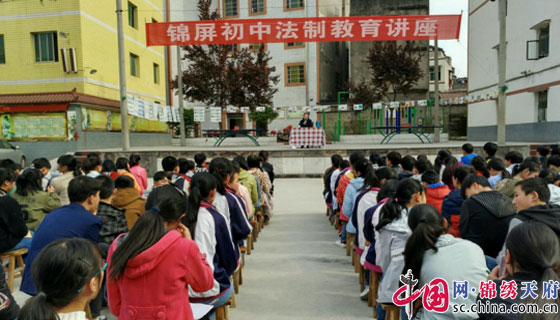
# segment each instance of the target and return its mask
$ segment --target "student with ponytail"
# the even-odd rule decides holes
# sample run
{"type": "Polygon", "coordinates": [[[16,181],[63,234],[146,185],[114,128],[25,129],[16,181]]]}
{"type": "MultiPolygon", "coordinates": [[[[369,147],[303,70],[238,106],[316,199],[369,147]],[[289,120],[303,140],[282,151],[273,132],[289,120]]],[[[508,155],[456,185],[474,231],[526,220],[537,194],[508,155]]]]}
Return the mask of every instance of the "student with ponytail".
{"type": "Polygon", "coordinates": [[[238,265],[238,255],[233,245],[226,219],[216,209],[212,204],[216,196],[217,182],[215,177],[208,173],[201,172],[194,175],[191,181],[187,207],[187,214],[184,220],[200,249],[201,253],[206,256],[206,260],[211,267],[214,275],[213,286],[208,290],[201,290],[194,288],[188,292],[192,301],[212,305],[216,308],[226,303],[232,295],[233,287],[230,279],[238,265]]]}
{"type": "MultiPolygon", "coordinates": [[[[508,311],[512,304],[523,303],[535,303],[540,311],[546,303],[560,305],[560,300],[557,295],[547,297],[542,283],[559,283],[558,270],[560,266],[560,244],[557,236],[549,227],[542,223],[533,221],[520,224],[511,230],[506,241],[505,271],[501,270],[499,266],[493,269],[487,279],[495,282],[497,291],[494,299],[483,299],[479,297],[482,303],[487,302],[506,305],[508,311]],[[522,295],[518,294],[515,299],[504,299],[500,297],[502,281],[515,281],[517,288],[523,288],[523,283],[535,281],[537,290],[532,291],[537,295],[537,299],[529,296],[525,299],[521,299],[522,295]]],[[[496,320],[500,319],[517,320],[534,319],[549,320],[558,319],[558,313],[540,314],[533,314],[527,313],[511,314],[489,313],[485,314],[479,313],[480,320],[496,320]]],[[[550,291],[556,294],[556,289],[550,291]]]]}
{"type": "Polygon", "coordinates": [[[87,320],[85,309],[88,303],[97,296],[102,286],[105,270],[107,265],[103,263],[99,249],[93,242],[78,238],[62,239],[52,242],[41,251],[34,261],[32,268],[33,277],[39,294],[27,300],[19,315],[19,320],[87,320]]]}
{"type": "Polygon", "coordinates": [[[71,202],[68,196],[68,187],[71,180],[76,177],[82,175],[82,173],[79,169],[77,160],[74,156],[70,155],[64,155],[59,157],[57,161],[58,166],[58,170],[62,175],[52,179],[51,184],[54,190],[60,199],[61,205],[67,205],[71,202]]]}
{"type": "Polygon", "coordinates": [[[519,181],[538,177],[540,170],[540,163],[534,161],[529,158],[524,160],[521,164],[517,164],[513,166],[511,177],[513,178],[508,179],[504,179],[495,185],[494,189],[505,195],[513,200],[515,186],[519,181]]]}
{"type": "MultiPolygon", "coordinates": [[[[467,281],[471,284],[478,284],[486,279],[487,271],[484,253],[477,245],[469,241],[457,238],[447,234],[447,222],[432,205],[426,204],[414,206],[410,211],[408,217],[408,225],[412,232],[406,243],[404,254],[404,268],[401,273],[405,274],[411,269],[414,278],[418,280],[417,288],[421,288],[435,278],[440,278],[451,284],[455,281],[467,281]]],[[[421,309],[416,315],[415,319],[459,319],[450,307],[446,312],[442,313],[429,312],[421,309]]],[[[457,304],[464,303],[468,305],[476,304],[477,294],[469,291],[466,300],[461,297],[454,300],[450,289],[449,296],[450,304],[457,304]]],[[[477,315],[473,313],[461,314],[460,319],[477,319],[477,315]]]]}
{"type": "Polygon", "coordinates": [[[162,319],[194,319],[189,301],[189,286],[195,290],[204,291],[212,287],[213,282],[212,271],[197,245],[191,238],[188,228],[179,221],[185,216],[186,198],[177,188],[167,188],[162,193],[162,200],[157,209],[150,210],[141,216],[129,233],[119,236],[111,245],[108,256],[109,268],[107,287],[109,306],[112,313],[122,319],[136,319],[140,316],[149,314],[162,319]]]}
{"type": "Polygon", "coordinates": [[[383,303],[392,303],[392,295],[397,291],[399,283],[399,277],[403,269],[404,263],[402,253],[404,250],[406,242],[411,233],[407,223],[409,210],[417,204],[422,204],[426,202],[425,191],[423,186],[419,181],[409,178],[399,181],[395,194],[388,199],[381,210],[378,223],[376,229],[379,233],[379,238],[376,242],[376,265],[380,266],[384,273],[384,277],[380,285],[378,293],[378,302],[383,303]]]}
{"type": "Polygon", "coordinates": [[[505,164],[503,160],[499,158],[494,157],[489,160],[487,164],[488,170],[491,176],[488,180],[492,188],[494,188],[498,182],[504,179],[511,179],[511,174],[507,170],[505,164]]]}

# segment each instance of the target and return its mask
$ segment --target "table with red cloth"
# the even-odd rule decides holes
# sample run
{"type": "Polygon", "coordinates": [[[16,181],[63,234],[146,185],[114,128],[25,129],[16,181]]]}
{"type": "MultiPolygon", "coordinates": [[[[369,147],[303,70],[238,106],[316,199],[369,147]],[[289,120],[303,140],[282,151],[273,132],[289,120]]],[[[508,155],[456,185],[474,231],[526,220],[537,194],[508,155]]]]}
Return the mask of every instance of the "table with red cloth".
{"type": "Polygon", "coordinates": [[[309,146],[312,147],[317,146],[324,147],[326,144],[326,136],[324,130],[321,128],[295,128],[290,131],[289,145],[293,147],[299,147],[303,146],[305,147],[309,146]]]}

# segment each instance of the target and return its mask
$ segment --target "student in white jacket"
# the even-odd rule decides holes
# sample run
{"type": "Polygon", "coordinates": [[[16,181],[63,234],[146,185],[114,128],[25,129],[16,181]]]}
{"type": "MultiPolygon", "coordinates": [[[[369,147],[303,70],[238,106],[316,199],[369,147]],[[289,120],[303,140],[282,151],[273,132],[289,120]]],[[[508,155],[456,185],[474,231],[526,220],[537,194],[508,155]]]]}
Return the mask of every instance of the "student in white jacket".
{"type": "Polygon", "coordinates": [[[376,249],[379,248],[376,252],[376,265],[380,266],[384,273],[378,292],[378,302],[388,304],[392,303],[392,297],[399,287],[399,278],[404,266],[404,258],[403,254],[407,239],[409,238],[411,231],[408,225],[408,213],[411,208],[415,206],[426,202],[425,189],[419,181],[409,178],[399,181],[396,190],[395,195],[388,200],[383,206],[379,214],[379,221],[375,229],[379,232],[379,239],[376,243],[376,249]]]}

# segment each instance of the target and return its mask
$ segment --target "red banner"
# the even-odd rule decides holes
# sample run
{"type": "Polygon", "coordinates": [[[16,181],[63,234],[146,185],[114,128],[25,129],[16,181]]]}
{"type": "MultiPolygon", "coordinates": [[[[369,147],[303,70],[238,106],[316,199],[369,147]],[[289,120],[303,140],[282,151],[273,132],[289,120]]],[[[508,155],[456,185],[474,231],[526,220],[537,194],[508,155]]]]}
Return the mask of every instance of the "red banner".
{"type": "Polygon", "coordinates": [[[409,15],[405,16],[334,17],[314,18],[255,19],[194,21],[159,23],[146,23],[147,46],[186,45],[233,44],[274,43],[297,42],[327,42],[350,41],[388,41],[405,40],[458,39],[460,30],[461,15],[409,15]]]}

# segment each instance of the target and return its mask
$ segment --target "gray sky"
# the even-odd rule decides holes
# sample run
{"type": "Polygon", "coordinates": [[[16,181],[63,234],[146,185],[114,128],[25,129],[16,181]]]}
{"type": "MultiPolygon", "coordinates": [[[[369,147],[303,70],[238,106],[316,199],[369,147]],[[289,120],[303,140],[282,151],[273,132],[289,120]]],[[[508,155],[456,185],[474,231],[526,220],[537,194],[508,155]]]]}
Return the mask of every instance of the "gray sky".
{"type": "Polygon", "coordinates": [[[438,42],[438,45],[445,50],[446,54],[452,58],[452,61],[457,77],[467,77],[467,59],[468,55],[467,50],[468,15],[468,0],[430,0],[430,14],[460,14],[462,9],[463,11],[459,41],[455,40],[443,40],[438,42]]]}

